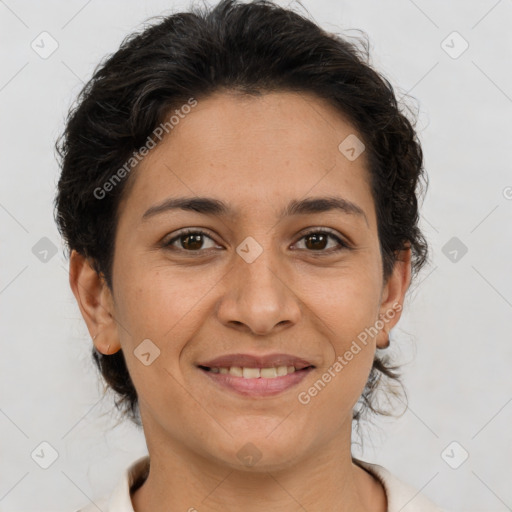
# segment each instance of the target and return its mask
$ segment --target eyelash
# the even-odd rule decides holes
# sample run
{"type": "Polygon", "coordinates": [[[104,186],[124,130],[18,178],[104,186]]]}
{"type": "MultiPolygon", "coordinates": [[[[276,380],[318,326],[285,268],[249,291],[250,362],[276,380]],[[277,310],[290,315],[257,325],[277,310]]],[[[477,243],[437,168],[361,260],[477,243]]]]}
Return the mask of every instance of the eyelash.
{"type": "MultiPolygon", "coordinates": [[[[318,254],[331,254],[339,252],[343,250],[352,249],[349,245],[336,235],[329,229],[321,229],[315,228],[302,234],[298,241],[299,241],[311,234],[323,234],[328,235],[329,238],[333,239],[341,246],[335,249],[313,251],[315,250],[300,249],[305,250],[315,255],[318,254]]],[[[182,231],[177,235],[163,244],[164,248],[169,248],[191,254],[195,254],[208,251],[208,249],[190,250],[184,250],[186,249],[172,247],[172,244],[177,241],[182,237],[189,234],[197,234],[209,238],[215,242],[211,236],[206,232],[200,229],[189,228],[182,231]]]]}

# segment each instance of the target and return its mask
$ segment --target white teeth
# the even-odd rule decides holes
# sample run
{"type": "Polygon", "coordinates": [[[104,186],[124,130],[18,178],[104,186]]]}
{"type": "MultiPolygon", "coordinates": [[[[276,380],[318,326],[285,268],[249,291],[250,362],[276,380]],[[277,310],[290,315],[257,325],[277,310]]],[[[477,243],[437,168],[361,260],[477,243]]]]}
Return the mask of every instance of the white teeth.
{"type": "Polygon", "coordinates": [[[238,377],[243,377],[243,369],[240,367],[230,367],[229,372],[232,375],[238,377]]]}
{"type": "Polygon", "coordinates": [[[262,368],[242,367],[232,366],[234,367],[214,367],[210,368],[211,373],[229,374],[236,377],[242,377],[247,379],[262,378],[266,378],[270,379],[289,374],[294,373],[296,370],[294,366],[283,366],[262,368]]]}
{"type": "Polygon", "coordinates": [[[244,378],[248,379],[255,378],[259,378],[261,374],[260,373],[260,369],[258,368],[248,368],[244,367],[242,371],[243,375],[244,378]]]}
{"type": "Polygon", "coordinates": [[[287,375],[288,371],[287,366],[280,366],[278,367],[277,368],[277,376],[282,376],[287,375]]]}
{"type": "Polygon", "coordinates": [[[277,369],[273,367],[269,367],[271,368],[262,368],[260,372],[262,378],[273,378],[277,377],[277,369]]]}

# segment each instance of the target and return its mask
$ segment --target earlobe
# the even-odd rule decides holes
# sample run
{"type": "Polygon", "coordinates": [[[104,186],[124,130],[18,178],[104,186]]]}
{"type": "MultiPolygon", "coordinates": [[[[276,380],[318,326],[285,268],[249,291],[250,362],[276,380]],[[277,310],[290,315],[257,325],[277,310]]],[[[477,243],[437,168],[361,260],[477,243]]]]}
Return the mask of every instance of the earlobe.
{"type": "Polygon", "coordinates": [[[97,350],[103,354],[110,355],[118,351],[121,347],[114,315],[112,295],[110,290],[104,279],[96,271],[92,266],[90,261],[73,249],[70,258],[69,281],[72,290],[97,350]]]}
{"type": "Polygon", "coordinates": [[[411,279],[411,259],[412,255],[411,248],[400,250],[397,256],[393,270],[382,290],[382,296],[379,314],[379,332],[377,336],[377,348],[386,348],[390,345],[389,334],[390,330],[397,324],[400,319],[406,293],[409,287],[411,279]]]}

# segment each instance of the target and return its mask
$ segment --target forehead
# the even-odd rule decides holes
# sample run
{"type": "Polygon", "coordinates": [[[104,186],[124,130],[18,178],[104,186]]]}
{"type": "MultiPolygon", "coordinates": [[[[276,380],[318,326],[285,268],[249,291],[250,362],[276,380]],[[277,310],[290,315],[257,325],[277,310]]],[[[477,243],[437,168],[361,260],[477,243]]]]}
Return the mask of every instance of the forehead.
{"type": "Polygon", "coordinates": [[[340,149],[340,143],[352,137],[362,138],[343,115],[326,101],[306,93],[288,92],[275,92],[254,96],[223,92],[198,101],[188,114],[182,114],[170,132],[142,161],[130,179],[132,183],[123,203],[131,202],[130,212],[142,216],[147,208],[172,196],[215,196],[241,209],[261,209],[263,205],[273,207],[276,213],[281,212],[284,203],[311,195],[341,195],[352,202],[363,203],[364,210],[373,209],[369,185],[366,155],[364,151],[355,159],[349,159],[340,149]]]}

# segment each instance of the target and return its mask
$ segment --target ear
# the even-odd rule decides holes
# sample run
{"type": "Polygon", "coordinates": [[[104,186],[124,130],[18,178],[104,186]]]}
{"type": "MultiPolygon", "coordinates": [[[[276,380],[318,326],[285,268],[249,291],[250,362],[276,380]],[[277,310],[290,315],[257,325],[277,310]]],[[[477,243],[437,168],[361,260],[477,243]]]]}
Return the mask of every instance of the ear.
{"type": "Polygon", "coordinates": [[[116,322],[114,316],[114,306],[112,294],[103,277],[96,272],[91,265],[89,260],[75,250],[73,250],[70,257],[69,281],[70,285],[95,346],[98,351],[106,355],[110,355],[120,350],[121,346],[119,340],[116,322]]]}
{"type": "Polygon", "coordinates": [[[381,303],[379,311],[379,318],[382,323],[378,333],[376,343],[378,348],[386,348],[389,344],[389,331],[396,325],[400,318],[402,313],[405,295],[409,287],[411,278],[411,248],[409,248],[399,251],[391,274],[388,279],[384,284],[381,295],[381,303]]]}

